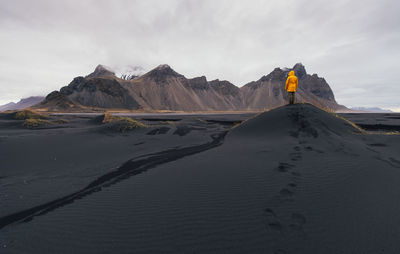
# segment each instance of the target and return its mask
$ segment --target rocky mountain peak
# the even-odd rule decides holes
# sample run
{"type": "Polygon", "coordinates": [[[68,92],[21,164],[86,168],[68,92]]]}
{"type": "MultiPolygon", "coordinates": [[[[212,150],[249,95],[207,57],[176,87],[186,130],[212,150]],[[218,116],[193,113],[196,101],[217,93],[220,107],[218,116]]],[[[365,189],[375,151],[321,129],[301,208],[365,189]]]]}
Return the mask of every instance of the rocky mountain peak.
{"type": "Polygon", "coordinates": [[[163,65],[160,65],[149,72],[147,74],[143,75],[144,77],[152,79],[157,82],[165,82],[168,77],[182,77],[184,76],[174,71],[170,66],[166,64],[161,64],[163,65]]]}
{"type": "Polygon", "coordinates": [[[159,70],[172,69],[168,64],[160,64],[160,65],[155,68],[155,69],[159,70]]]}
{"type": "Polygon", "coordinates": [[[307,74],[306,70],[303,64],[301,63],[296,63],[293,68],[294,69],[291,69],[295,71],[295,75],[300,79],[306,76],[307,74]]]}
{"type": "Polygon", "coordinates": [[[285,78],[285,74],[283,70],[279,68],[275,68],[271,73],[263,77],[259,80],[263,82],[266,82],[270,81],[271,82],[278,81],[278,82],[283,80],[285,78]]]}
{"type": "Polygon", "coordinates": [[[115,73],[111,68],[104,65],[99,64],[95,69],[93,73],[92,73],[85,77],[90,78],[104,76],[111,76],[109,75],[115,76],[115,73]]]}

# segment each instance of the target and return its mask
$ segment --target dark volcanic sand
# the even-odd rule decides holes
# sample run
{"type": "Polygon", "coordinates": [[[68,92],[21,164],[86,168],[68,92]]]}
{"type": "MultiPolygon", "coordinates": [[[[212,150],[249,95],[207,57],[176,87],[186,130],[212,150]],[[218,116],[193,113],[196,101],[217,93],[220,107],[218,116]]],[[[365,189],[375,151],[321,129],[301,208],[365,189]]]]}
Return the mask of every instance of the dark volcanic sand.
{"type": "MultiPolygon", "coordinates": [[[[0,253],[400,253],[400,135],[363,134],[343,120],[307,104],[283,107],[261,114],[232,129],[232,125],[245,119],[251,115],[222,115],[136,116],[153,127],[122,134],[113,132],[93,121],[93,116],[70,116],[71,123],[63,125],[59,128],[28,130],[22,128],[19,121],[0,120],[0,201],[0,253]]],[[[363,114],[351,116],[355,122],[363,121],[372,126],[383,115],[363,114]]],[[[399,120],[390,117],[390,125],[399,126],[399,120]]]]}

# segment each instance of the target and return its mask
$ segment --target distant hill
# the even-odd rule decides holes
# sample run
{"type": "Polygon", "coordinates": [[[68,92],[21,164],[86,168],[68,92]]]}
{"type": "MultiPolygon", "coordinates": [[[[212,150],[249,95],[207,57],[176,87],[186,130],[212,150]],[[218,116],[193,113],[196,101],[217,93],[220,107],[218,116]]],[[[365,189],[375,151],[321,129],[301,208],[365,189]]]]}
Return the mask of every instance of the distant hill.
{"type": "Polygon", "coordinates": [[[18,110],[33,106],[34,105],[39,103],[44,100],[45,97],[41,96],[32,96],[30,97],[21,99],[18,103],[11,102],[0,106],[0,111],[13,110],[18,110]]]}
{"type": "MultiPolygon", "coordinates": [[[[256,81],[251,82],[240,88],[227,81],[216,80],[208,81],[205,76],[189,79],[173,70],[169,65],[161,65],[148,72],[143,74],[141,68],[133,68],[129,75],[122,75],[118,78],[113,70],[103,65],[98,65],[94,72],[84,77],[76,77],[68,86],[62,87],[59,91],[55,91],[48,95],[44,101],[34,107],[52,111],[75,111],[95,109],[117,109],[150,110],[195,111],[235,111],[242,110],[257,111],[271,108],[287,104],[287,94],[284,89],[284,85],[289,69],[283,69],[277,68],[272,72],[256,81]]],[[[298,102],[307,102],[325,108],[333,110],[348,109],[336,103],[333,92],[326,81],[315,74],[311,75],[307,74],[304,66],[299,63],[293,67],[300,83],[298,92],[296,97],[298,102]]]]}
{"type": "Polygon", "coordinates": [[[378,107],[352,107],[351,110],[364,112],[375,113],[393,113],[393,111],[386,109],[382,109],[378,107]]]}

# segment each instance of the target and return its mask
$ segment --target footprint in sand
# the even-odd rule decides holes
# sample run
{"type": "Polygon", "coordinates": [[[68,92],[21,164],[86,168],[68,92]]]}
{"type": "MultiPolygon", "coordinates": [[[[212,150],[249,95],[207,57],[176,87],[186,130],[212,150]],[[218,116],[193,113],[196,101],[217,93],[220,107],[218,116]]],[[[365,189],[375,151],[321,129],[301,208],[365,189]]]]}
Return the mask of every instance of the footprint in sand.
{"type": "Polygon", "coordinates": [[[279,172],[289,172],[287,171],[295,165],[293,165],[288,163],[282,162],[280,162],[277,168],[279,172]]]}
{"type": "Polygon", "coordinates": [[[307,151],[313,151],[313,148],[310,146],[306,146],[305,149],[307,151]]]}
{"type": "Polygon", "coordinates": [[[280,222],[278,221],[270,221],[269,223],[268,221],[268,226],[272,229],[278,231],[282,231],[283,228],[280,222]]]}
{"type": "Polygon", "coordinates": [[[300,151],[302,149],[298,146],[295,146],[293,149],[296,151],[300,151]]]}
{"type": "Polygon", "coordinates": [[[159,127],[161,128],[157,128],[152,130],[145,134],[148,135],[154,135],[165,134],[171,129],[168,127],[159,127]]]}
{"type": "Polygon", "coordinates": [[[294,191],[288,188],[282,188],[279,193],[278,200],[281,200],[278,202],[290,202],[294,201],[294,191]]]}
{"type": "Polygon", "coordinates": [[[286,188],[284,188],[280,190],[280,195],[284,197],[291,197],[295,194],[294,193],[293,191],[286,188]]]}
{"type": "Polygon", "coordinates": [[[291,229],[296,230],[303,230],[303,226],[306,222],[306,220],[305,216],[299,213],[293,213],[291,217],[291,224],[289,226],[291,229]]]}
{"type": "Polygon", "coordinates": [[[273,230],[278,231],[282,231],[283,227],[278,218],[276,214],[272,209],[268,208],[264,210],[267,218],[267,227],[273,230]]]}
{"type": "Polygon", "coordinates": [[[268,208],[266,209],[265,210],[266,214],[271,216],[276,217],[276,214],[272,209],[268,208]]]}
{"type": "Polygon", "coordinates": [[[285,254],[288,252],[282,249],[278,249],[276,250],[272,253],[277,254],[285,254]]]}
{"type": "Polygon", "coordinates": [[[290,131],[289,134],[291,137],[298,138],[299,136],[299,132],[295,131],[290,131]]]}
{"type": "Polygon", "coordinates": [[[293,161],[297,161],[301,159],[302,157],[302,156],[301,152],[292,152],[294,153],[290,153],[291,160],[293,161]]]}
{"type": "Polygon", "coordinates": [[[306,146],[304,149],[307,151],[313,151],[321,154],[325,152],[324,151],[316,149],[314,149],[314,148],[310,146],[306,146]]]}
{"type": "Polygon", "coordinates": [[[299,143],[301,145],[307,144],[309,142],[305,140],[300,140],[299,143]]]}
{"type": "Polygon", "coordinates": [[[290,173],[292,174],[292,175],[296,177],[300,177],[303,175],[301,173],[294,171],[290,173]]]}

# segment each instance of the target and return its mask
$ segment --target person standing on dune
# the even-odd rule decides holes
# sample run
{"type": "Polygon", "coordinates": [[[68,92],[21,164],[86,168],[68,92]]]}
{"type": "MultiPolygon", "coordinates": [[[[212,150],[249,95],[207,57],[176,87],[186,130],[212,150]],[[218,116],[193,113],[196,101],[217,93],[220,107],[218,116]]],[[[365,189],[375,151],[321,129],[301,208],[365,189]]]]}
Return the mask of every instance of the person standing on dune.
{"type": "Polygon", "coordinates": [[[298,86],[298,79],[295,75],[295,73],[292,69],[292,71],[290,71],[288,77],[286,81],[285,88],[289,95],[289,104],[294,104],[295,98],[295,93],[298,86]]]}

